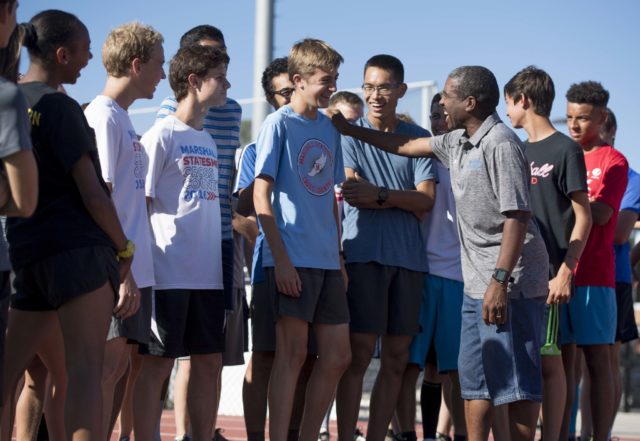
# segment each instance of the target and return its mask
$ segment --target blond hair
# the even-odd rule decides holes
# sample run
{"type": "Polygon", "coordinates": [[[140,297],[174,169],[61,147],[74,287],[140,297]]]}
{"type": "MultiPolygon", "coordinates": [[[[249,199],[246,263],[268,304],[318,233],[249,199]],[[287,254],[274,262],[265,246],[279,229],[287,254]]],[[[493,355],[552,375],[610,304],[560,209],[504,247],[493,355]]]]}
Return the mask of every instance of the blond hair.
{"type": "Polygon", "coordinates": [[[163,43],[163,38],[161,34],[150,26],[142,24],[138,22],[132,22],[120,26],[112,30],[107,37],[102,49],[102,59],[108,75],[118,78],[127,75],[130,69],[131,63],[134,59],[138,58],[144,63],[148,62],[151,56],[151,52],[156,44],[163,43]]]}
{"type": "Polygon", "coordinates": [[[288,58],[288,71],[291,82],[295,73],[304,77],[308,77],[314,74],[315,70],[319,68],[325,71],[335,71],[344,60],[340,54],[328,44],[321,40],[307,38],[298,42],[291,48],[288,58]]]}

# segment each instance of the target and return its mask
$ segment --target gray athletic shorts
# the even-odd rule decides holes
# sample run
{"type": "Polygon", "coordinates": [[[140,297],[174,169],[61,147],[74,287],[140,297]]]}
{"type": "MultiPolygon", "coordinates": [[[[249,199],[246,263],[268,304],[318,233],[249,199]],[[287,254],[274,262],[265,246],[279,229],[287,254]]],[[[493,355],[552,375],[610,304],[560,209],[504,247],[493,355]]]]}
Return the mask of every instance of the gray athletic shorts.
{"type": "Polygon", "coordinates": [[[272,300],[276,317],[285,316],[294,317],[311,323],[322,324],[340,324],[349,323],[349,311],[342,274],[339,270],[329,270],[310,268],[296,268],[302,283],[302,289],[300,297],[292,297],[278,292],[275,277],[274,267],[265,268],[266,283],[268,291],[272,300]]]}
{"type": "Polygon", "coordinates": [[[415,336],[419,331],[419,319],[421,307],[424,273],[410,270],[401,267],[381,265],[375,262],[353,263],[346,265],[349,281],[347,295],[351,319],[350,330],[354,333],[364,333],[382,335],[400,335],[415,336]]]}
{"type": "Polygon", "coordinates": [[[152,303],[152,287],[140,288],[140,306],[136,314],[124,320],[112,316],[111,322],[107,338],[107,341],[120,337],[124,337],[128,339],[129,343],[134,344],[148,344],[151,327],[152,303]]]}

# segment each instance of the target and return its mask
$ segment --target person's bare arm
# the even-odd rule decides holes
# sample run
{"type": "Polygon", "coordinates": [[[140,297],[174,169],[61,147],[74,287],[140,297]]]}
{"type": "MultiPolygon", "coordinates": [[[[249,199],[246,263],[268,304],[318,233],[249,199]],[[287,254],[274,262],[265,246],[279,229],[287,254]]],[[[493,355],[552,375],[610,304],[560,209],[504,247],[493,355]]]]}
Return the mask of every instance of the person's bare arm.
{"type": "Polygon", "coordinates": [[[607,204],[603,202],[597,201],[592,201],[590,205],[592,215],[593,223],[600,226],[605,225],[610,219],[614,212],[613,208],[607,204]]]}
{"type": "Polygon", "coordinates": [[[399,208],[414,213],[419,219],[427,212],[431,210],[435,201],[435,183],[432,179],[420,182],[415,190],[396,190],[388,189],[388,198],[383,204],[377,204],[380,187],[373,185],[350,168],[345,168],[345,174],[348,178],[342,185],[342,193],[346,202],[355,207],[359,208],[376,209],[399,208]]]}
{"type": "Polygon", "coordinates": [[[38,195],[38,173],[36,161],[31,150],[22,150],[3,158],[8,188],[7,201],[0,209],[0,214],[15,217],[28,217],[32,215],[37,205],[38,195]]]}
{"type": "MultiPolygon", "coordinates": [[[[95,169],[88,154],[84,153],[71,169],[72,176],[78,188],[83,203],[92,218],[100,228],[104,231],[114,244],[117,250],[124,250],[126,247],[127,239],[120,224],[114,205],[103,189],[96,174],[95,169]]],[[[132,258],[120,259],[120,269],[121,281],[123,281],[130,268],[132,258]]]]}
{"type": "Polygon", "coordinates": [[[639,217],[637,213],[633,211],[629,210],[621,210],[619,213],[615,231],[614,236],[614,245],[622,245],[628,241],[635,224],[639,217]]]}
{"type": "Polygon", "coordinates": [[[254,183],[250,183],[252,184],[247,187],[239,190],[238,198],[238,202],[236,212],[244,216],[250,215],[254,213],[253,197],[253,193],[254,183]]]}
{"type": "Polygon", "coordinates": [[[237,212],[234,212],[233,216],[232,225],[234,230],[238,233],[242,235],[250,244],[254,245],[259,232],[256,218],[253,216],[244,216],[237,212]]]}
{"type": "Polygon", "coordinates": [[[578,191],[571,194],[572,203],[572,207],[575,217],[575,223],[572,230],[566,255],[555,277],[549,281],[549,294],[547,300],[547,304],[560,303],[566,303],[570,300],[573,272],[580,258],[586,244],[592,225],[591,211],[589,202],[588,193],[583,191],[578,191]]]}
{"type": "Polygon", "coordinates": [[[291,262],[283,242],[277,225],[275,219],[271,202],[271,195],[273,188],[273,181],[271,177],[258,176],[254,182],[254,204],[257,215],[270,248],[274,261],[274,267],[277,287],[279,292],[295,297],[299,297],[302,286],[301,281],[294,266],[291,262]]]}
{"type": "MultiPolygon", "coordinates": [[[[497,262],[495,267],[506,270],[510,275],[522,253],[522,251],[525,237],[531,215],[531,213],[526,211],[510,211],[505,213],[506,218],[503,225],[503,233],[501,245],[497,262]]],[[[483,319],[487,325],[492,324],[504,324],[507,320],[507,286],[499,283],[492,277],[485,293],[483,303],[483,319]]]]}
{"type": "Polygon", "coordinates": [[[339,111],[331,116],[333,124],[343,135],[354,137],[388,152],[403,156],[412,157],[418,157],[433,156],[433,152],[431,146],[430,138],[426,137],[419,138],[403,135],[385,132],[350,124],[339,111]]]}

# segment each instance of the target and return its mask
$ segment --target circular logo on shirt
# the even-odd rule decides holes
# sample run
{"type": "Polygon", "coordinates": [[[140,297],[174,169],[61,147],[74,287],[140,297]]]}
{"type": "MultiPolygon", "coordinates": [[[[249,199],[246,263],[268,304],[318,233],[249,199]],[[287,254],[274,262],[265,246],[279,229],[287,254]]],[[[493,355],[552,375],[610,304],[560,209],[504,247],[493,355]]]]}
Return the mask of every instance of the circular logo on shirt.
{"type": "Polygon", "coordinates": [[[298,173],[301,181],[306,189],[313,195],[320,196],[325,194],[333,189],[333,157],[328,147],[322,141],[315,139],[310,139],[304,143],[299,153],[297,163],[298,173]]]}

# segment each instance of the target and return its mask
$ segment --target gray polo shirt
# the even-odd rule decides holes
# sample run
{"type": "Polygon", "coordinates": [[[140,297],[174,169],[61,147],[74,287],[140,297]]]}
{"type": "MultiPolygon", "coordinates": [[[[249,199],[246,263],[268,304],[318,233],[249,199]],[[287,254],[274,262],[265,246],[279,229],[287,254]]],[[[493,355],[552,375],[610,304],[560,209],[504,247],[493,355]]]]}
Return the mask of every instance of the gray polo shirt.
{"type": "MultiPolygon", "coordinates": [[[[458,130],[431,139],[431,145],[436,157],[450,169],[452,188],[456,203],[461,250],[461,258],[465,293],[473,298],[482,299],[486,291],[498,258],[503,234],[504,213],[510,211],[531,211],[529,195],[530,170],[524,152],[523,145],[515,133],[504,125],[495,112],[487,118],[470,139],[464,130],[458,130]]],[[[548,292],[548,258],[545,246],[533,217],[529,222],[522,253],[512,274],[515,280],[509,287],[509,293],[512,298],[546,296],[548,292]]]]}

